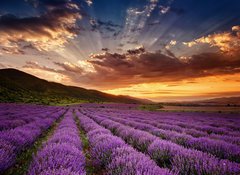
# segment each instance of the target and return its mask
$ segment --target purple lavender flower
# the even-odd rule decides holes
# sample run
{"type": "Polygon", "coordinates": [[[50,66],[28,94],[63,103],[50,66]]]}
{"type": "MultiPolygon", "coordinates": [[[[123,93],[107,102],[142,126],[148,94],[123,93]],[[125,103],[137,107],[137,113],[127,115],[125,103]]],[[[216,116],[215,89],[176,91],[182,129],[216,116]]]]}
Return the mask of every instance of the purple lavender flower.
{"type": "Polygon", "coordinates": [[[162,169],[156,165],[157,164],[148,157],[143,154],[136,151],[132,148],[128,146],[122,146],[124,147],[117,148],[113,151],[112,156],[111,162],[107,167],[108,175],[127,175],[125,174],[132,175],[137,175],[135,174],[142,175],[174,175],[170,171],[166,169],[162,169]]]}
{"type": "Polygon", "coordinates": [[[64,174],[64,173],[86,175],[85,168],[85,157],[82,151],[82,144],[80,138],[78,134],[78,129],[73,119],[71,111],[66,114],[66,115],[62,122],[59,125],[54,134],[47,142],[43,144],[43,148],[38,151],[34,157],[29,169],[28,173],[29,175],[42,174],[44,175],[50,173],[58,175],[64,174]]]}

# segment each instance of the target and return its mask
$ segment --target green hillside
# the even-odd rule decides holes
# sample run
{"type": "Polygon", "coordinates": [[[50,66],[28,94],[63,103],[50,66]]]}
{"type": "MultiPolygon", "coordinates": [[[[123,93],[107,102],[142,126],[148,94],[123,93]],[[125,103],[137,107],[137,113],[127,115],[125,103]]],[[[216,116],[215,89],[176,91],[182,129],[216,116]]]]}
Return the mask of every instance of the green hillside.
{"type": "Polygon", "coordinates": [[[36,77],[21,71],[14,69],[0,69],[0,102],[11,102],[32,103],[41,104],[56,105],[77,103],[86,102],[107,102],[130,103],[140,103],[140,100],[129,97],[123,96],[116,96],[108,94],[98,91],[94,90],[90,90],[78,87],[68,86],[63,85],[58,83],[50,82],[36,77]]]}

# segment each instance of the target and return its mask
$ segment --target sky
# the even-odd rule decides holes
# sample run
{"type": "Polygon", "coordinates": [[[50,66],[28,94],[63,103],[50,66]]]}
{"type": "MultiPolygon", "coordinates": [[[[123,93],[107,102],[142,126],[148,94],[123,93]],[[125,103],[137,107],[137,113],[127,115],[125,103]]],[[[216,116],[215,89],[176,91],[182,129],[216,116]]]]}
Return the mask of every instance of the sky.
{"type": "Polygon", "coordinates": [[[146,98],[155,101],[176,101],[197,100],[228,96],[240,96],[240,0],[203,0],[199,1],[193,0],[10,0],[0,0],[0,68],[15,68],[48,80],[64,84],[99,90],[116,95],[129,95],[141,98],[146,98]]]}

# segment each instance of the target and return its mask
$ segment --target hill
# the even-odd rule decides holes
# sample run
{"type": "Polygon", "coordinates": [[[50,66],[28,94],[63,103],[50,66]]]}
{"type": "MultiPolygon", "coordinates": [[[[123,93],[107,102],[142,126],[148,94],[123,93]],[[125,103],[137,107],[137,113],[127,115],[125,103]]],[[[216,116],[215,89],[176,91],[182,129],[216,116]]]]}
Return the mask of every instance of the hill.
{"type": "Polygon", "coordinates": [[[206,104],[221,105],[231,105],[229,106],[234,105],[238,105],[239,107],[240,103],[240,96],[236,96],[238,97],[227,97],[215,98],[201,101],[201,102],[206,104]]]}
{"type": "Polygon", "coordinates": [[[222,97],[214,98],[203,100],[191,101],[173,102],[169,102],[163,103],[165,102],[159,103],[163,105],[176,106],[206,106],[204,107],[210,106],[214,107],[218,106],[233,107],[239,107],[240,105],[240,96],[237,96],[233,97],[222,97]]]}
{"type": "Polygon", "coordinates": [[[105,102],[128,103],[141,103],[141,100],[130,97],[124,96],[118,96],[112,95],[95,90],[90,90],[78,87],[70,86],[66,86],[62,84],[51,82],[38,78],[34,76],[18,70],[16,69],[0,69],[0,102],[14,102],[29,103],[46,104],[50,105],[63,104],[68,104],[86,102],[105,102]]]}

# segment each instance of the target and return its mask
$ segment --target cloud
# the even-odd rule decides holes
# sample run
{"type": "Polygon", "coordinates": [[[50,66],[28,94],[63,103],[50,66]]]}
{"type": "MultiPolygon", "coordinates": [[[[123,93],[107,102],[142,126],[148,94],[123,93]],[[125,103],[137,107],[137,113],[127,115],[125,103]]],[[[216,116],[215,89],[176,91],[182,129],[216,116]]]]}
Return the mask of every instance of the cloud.
{"type": "Polygon", "coordinates": [[[175,40],[171,40],[169,44],[174,46],[175,45],[177,44],[177,41],[175,40]]]}
{"type": "Polygon", "coordinates": [[[170,7],[168,5],[167,7],[163,6],[159,6],[160,12],[162,14],[166,14],[170,9],[170,7]]]}
{"type": "Polygon", "coordinates": [[[26,61],[26,64],[22,67],[25,68],[38,69],[47,71],[51,72],[55,72],[56,70],[51,68],[47,68],[49,67],[39,65],[39,63],[34,61],[26,61]]]}
{"type": "Polygon", "coordinates": [[[100,26],[113,27],[114,29],[114,27],[118,28],[122,28],[122,26],[114,23],[111,21],[107,21],[97,20],[97,22],[100,26]]]}
{"type": "MultiPolygon", "coordinates": [[[[224,74],[229,74],[236,73],[240,71],[240,61],[239,57],[231,57],[224,55],[220,53],[203,53],[198,55],[194,55],[186,62],[179,59],[174,56],[169,56],[165,55],[160,52],[152,53],[137,49],[134,51],[128,52],[124,54],[116,54],[106,53],[99,55],[93,55],[92,58],[88,62],[92,64],[96,71],[95,75],[98,75],[94,78],[100,77],[102,83],[106,85],[112,83],[119,85],[127,84],[147,82],[175,81],[191,78],[203,77],[206,76],[224,74]]],[[[97,84],[101,83],[96,80],[97,84]]]]}
{"type": "MultiPolygon", "coordinates": [[[[194,44],[198,44],[198,42],[202,41],[220,48],[218,52],[207,52],[195,54],[191,56],[182,56],[178,57],[167,48],[163,52],[159,51],[151,52],[145,49],[143,46],[125,51],[121,50],[121,53],[111,53],[107,48],[103,48],[103,52],[99,54],[91,54],[88,60],[80,61],[74,64],[69,62],[54,62],[55,68],[50,68],[33,63],[26,63],[25,67],[56,73],[68,78],[74,84],[94,88],[98,87],[100,89],[116,88],[125,87],[133,84],[159,82],[173,82],[185,80],[193,81],[193,79],[203,77],[223,75],[232,75],[240,73],[240,55],[239,38],[240,34],[239,32],[240,26],[233,26],[231,32],[226,32],[217,34],[209,35],[198,40],[193,40],[194,44]],[[224,38],[228,35],[228,39],[224,38]],[[222,48],[228,48],[223,50],[222,48]]],[[[178,42],[172,39],[168,44],[169,47],[175,46],[178,42]]],[[[124,45],[120,43],[119,47],[123,47],[124,45]]]]}
{"type": "Polygon", "coordinates": [[[170,49],[170,47],[174,46],[178,43],[177,42],[176,40],[172,40],[169,42],[170,43],[165,46],[166,49],[170,49]]]}
{"type": "Polygon", "coordinates": [[[92,0],[86,0],[86,4],[87,2],[88,6],[90,6],[94,3],[93,2],[92,0]]]}
{"type": "Polygon", "coordinates": [[[153,22],[149,22],[148,24],[149,26],[153,26],[161,24],[162,23],[158,20],[154,20],[153,22]]]}
{"type": "Polygon", "coordinates": [[[218,33],[209,35],[205,37],[206,36],[204,36],[193,41],[188,42],[184,42],[183,44],[189,46],[187,47],[192,47],[197,45],[200,44],[208,44],[212,47],[216,47],[222,51],[223,52],[232,54],[238,52],[239,52],[240,44],[240,26],[233,26],[232,29],[232,31],[228,32],[218,33]]]}
{"type": "Polygon", "coordinates": [[[131,41],[127,41],[126,43],[128,44],[137,45],[139,44],[139,41],[135,40],[131,41]]]}
{"type": "Polygon", "coordinates": [[[99,33],[104,34],[106,35],[101,37],[106,38],[117,37],[119,35],[122,28],[122,26],[111,21],[104,21],[100,20],[90,19],[89,22],[91,26],[91,31],[96,32],[101,32],[99,33]],[[110,32],[110,36],[109,34],[110,32]]]}
{"type": "Polygon", "coordinates": [[[150,0],[151,3],[158,3],[158,0],[150,0]]]}
{"type": "Polygon", "coordinates": [[[135,49],[132,49],[127,51],[128,54],[133,55],[141,54],[145,52],[145,48],[142,46],[139,47],[135,49]]]}
{"type": "Polygon", "coordinates": [[[128,38],[129,35],[131,35],[131,37],[136,38],[144,28],[147,23],[148,20],[152,13],[156,8],[158,3],[158,0],[149,0],[147,4],[143,7],[139,8],[128,8],[127,11],[127,15],[123,32],[123,36],[127,38],[128,38]]]}
{"type": "Polygon", "coordinates": [[[68,40],[75,37],[78,31],[78,29],[76,25],[76,21],[81,18],[77,5],[72,3],[69,1],[50,1],[40,1],[38,2],[45,6],[46,12],[40,16],[20,18],[10,14],[4,15],[0,17],[0,47],[3,52],[9,51],[13,50],[16,55],[16,50],[22,50],[22,46],[29,44],[39,51],[49,51],[61,48],[68,42],[68,40]]]}
{"type": "Polygon", "coordinates": [[[173,52],[172,52],[168,49],[166,49],[165,52],[167,55],[173,58],[177,58],[176,57],[173,52]]]}
{"type": "Polygon", "coordinates": [[[119,45],[118,43],[118,47],[124,47],[124,44],[120,43],[119,45]]]}
{"type": "Polygon", "coordinates": [[[183,15],[186,11],[184,9],[175,7],[171,7],[171,5],[173,1],[169,1],[167,6],[160,5],[159,8],[160,11],[158,12],[161,14],[165,14],[170,12],[180,16],[181,15],[183,15]]]}
{"type": "Polygon", "coordinates": [[[109,51],[109,48],[102,48],[102,51],[107,52],[109,51]]]}
{"type": "Polygon", "coordinates": [[[221,75],[226,75],[238,73],[240,72],[240,54],[235,56],[222,53],[204,53],[193,55],[187,59],[177,58],[174,54],[169,51],[165,54],[159,51],[155,52],[148,52],[142,47],[133,49],[121,54],[105,52],[100,54],[92,54],[89,60],[82,61],[77,64],[67,63],[54,63],[61,69],[55,69],[49,70],[49,68],[36,66],[36,68],[54,72],[69,78],[73,82],[76,84],[89,87],[97,87],[101,89],[125,87],[133,84],[159,82],[169,82],[186,80],[203,77],[221,75]]]}
{"type": "MultiPolygon", "coordinates": [[[[84,71],[81,67],[71,63],[67,62],[62,63],[56,62],[54,63],[65,70],[64,71],[71,73],[76,73],[80,75],[83,74],[84,71]]],[[[61,71],[57,71],[60,72],[61,74],[61,71]]]]}
{"type": "Polygon", "coordinates": [[[1,63],[0,63],[0,69],[3,69],[7,67],[3,64],[1,63]]]}
{"type": "Polygon", "coordinates": [[[2,49],[2,53],[3,52],[7,54],[15,54],[20,55],[18,54],[23,55],[25,54],[25,52],[17,47],[5,47],[7,48],[3,47],[2,49]]]}

